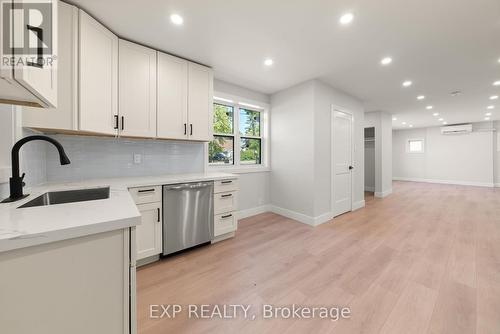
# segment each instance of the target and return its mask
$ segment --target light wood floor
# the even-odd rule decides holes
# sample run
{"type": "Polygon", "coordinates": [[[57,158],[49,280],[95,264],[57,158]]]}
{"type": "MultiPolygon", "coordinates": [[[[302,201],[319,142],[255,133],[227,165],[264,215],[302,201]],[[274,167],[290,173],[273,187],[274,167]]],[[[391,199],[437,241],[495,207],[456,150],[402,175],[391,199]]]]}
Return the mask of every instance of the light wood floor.
{"type": "Polygon", "coordinates": [[[139,333],[335,333],[500,333],[500,189],[496,189],[403,182],[395,182],[393,195],[383,199],[369,199],[366,208],[339,217],[333,221],[314,228],[271,213],[262,214],[240,221],[236,238],[178,256],[141,268],[138,272],[138,321],[139,333]],[[253,304],[253,310],[259,310],[262,304],[338,305],[351,307],[352,319],[334,322],[327,320],[188,320],[186,314],[175,319],[149,319],[149,304],[253,304]]]}

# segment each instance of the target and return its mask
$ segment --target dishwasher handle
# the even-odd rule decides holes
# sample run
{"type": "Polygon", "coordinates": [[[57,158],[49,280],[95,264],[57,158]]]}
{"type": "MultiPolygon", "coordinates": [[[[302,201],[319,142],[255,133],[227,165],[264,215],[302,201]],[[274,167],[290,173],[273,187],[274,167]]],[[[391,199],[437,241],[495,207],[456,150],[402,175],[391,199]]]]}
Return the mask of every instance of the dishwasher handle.
{"type": "Polygon", "coordinates": [[[166,190],[182,190],[195,189],[199,189],[211,186],[214,184],[206,182],[201,182],[199,183],[193,183],[181,184],[169,186],[164,186],[166,190]]]}

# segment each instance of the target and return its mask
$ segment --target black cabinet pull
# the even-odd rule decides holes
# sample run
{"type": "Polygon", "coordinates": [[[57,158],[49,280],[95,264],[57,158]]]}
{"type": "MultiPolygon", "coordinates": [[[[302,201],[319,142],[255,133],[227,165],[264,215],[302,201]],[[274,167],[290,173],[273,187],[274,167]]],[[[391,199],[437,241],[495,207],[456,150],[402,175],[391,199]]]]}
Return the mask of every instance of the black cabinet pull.
{"type": "Polygon", "coordinates": [[[233,195],[231,194],[225,194],[220,196],[222,197],[220,198],[230,197],[233,195]]]}
{"type": "Polygon", "coordinates": [[[228,180],[224,181],[221,181],[221,184],[228,184],[232,183],[232,180],[228,180]]]}
{"type": "Polygon", "coordinates": [[[193,135],[193,124],[190,124],[190,135],[193,135]]]}
{"type": "Polygon", "coordinates": [[[232,214],[228,214],[230,215],[221,216],[221,218],[225,219],[226,218],[232,217],[232,214]]]}
{"type": "Polygon", "coordinates": [[[114,115],[115,123],[114,129],[118,129],[119,127],[119,119],[118,115],[114,115]]]}
{"type": "Polygon", "coordinates": [[[157,208],[157,222],[160,222],[160,208],[157,208]]]}
{"type": "Polygon", "coordinates": [[[184,135],[187,135],[187,123],[184,123],[184,135]]]}
{"type": "Polygon", "coordinates": [[[138,190],[138,194],[139,193],[154,192],[156,190],[152,188],[153,189],[144,189],[138,190]]]}
{"type": "Polygon", "coordinates": [[[39,27],[35,27],[28,24],[27,26],[27,30],[33,32],[37,37],[37,57],[35,62],[28,61],[26,66],[30,66],[38,68],[43,68],[44,63],[43,54],[44,56],[43,37],[43,29],[39,27]]]}
{"type": "Polygon", "coordinates": [[[121,119],[121,130],[124,130],[124,116],[122,116],[121,119]]]}

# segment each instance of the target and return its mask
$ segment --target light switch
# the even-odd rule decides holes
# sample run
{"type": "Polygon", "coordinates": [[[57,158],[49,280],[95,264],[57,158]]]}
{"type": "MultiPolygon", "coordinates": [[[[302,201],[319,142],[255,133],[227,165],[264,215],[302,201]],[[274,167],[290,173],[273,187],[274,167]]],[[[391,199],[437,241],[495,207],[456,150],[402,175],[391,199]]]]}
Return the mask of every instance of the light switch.
{"type": "Polygon", "coordinates": [[[134,163],[135,164],[141,164],[142,162],[142,155],[140,154],[135,154],[133,155],[134,163]]]}

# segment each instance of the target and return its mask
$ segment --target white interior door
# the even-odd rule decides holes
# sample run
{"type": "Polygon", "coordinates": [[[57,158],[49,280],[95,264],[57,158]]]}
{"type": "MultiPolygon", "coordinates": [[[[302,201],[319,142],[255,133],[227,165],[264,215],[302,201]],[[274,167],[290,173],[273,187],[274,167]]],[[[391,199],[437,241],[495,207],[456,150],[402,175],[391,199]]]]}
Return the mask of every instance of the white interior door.
{"type": "Polygon", "coordinates": [[[334,115],[333,119],[334,125],[333,151],[334,159],[334,183],[333,187],[334,199],[334,215],[336,216],[352,210],[352,130],[352,124],[353,122],[352,115],[338,110],[333,110],[334,115]]]}

